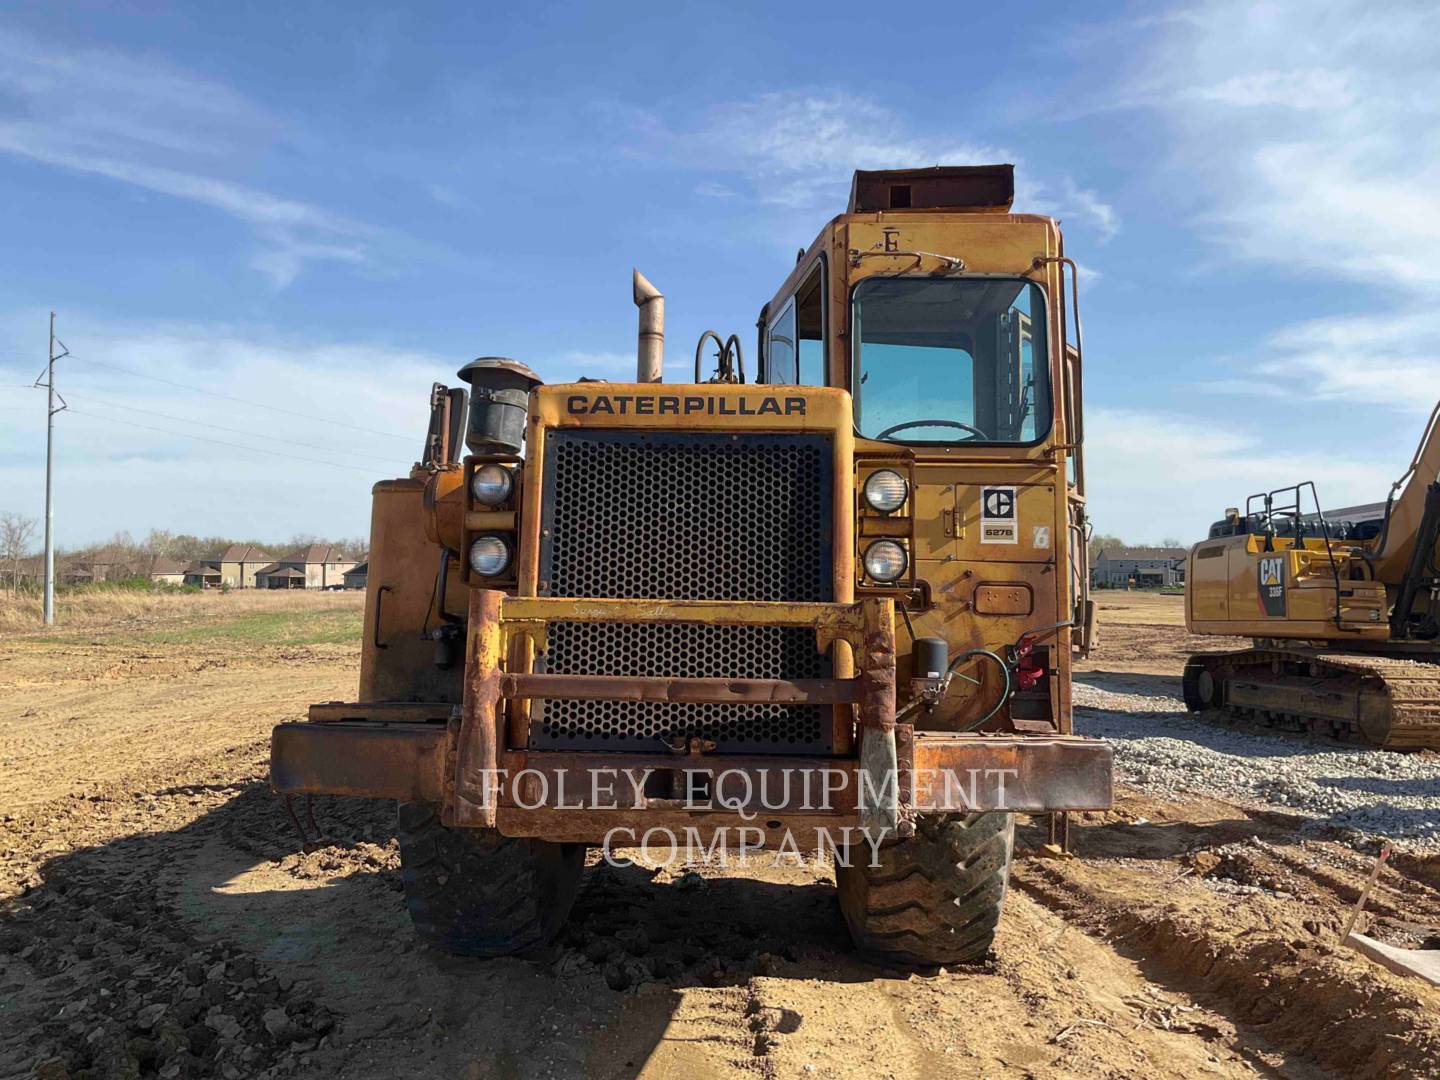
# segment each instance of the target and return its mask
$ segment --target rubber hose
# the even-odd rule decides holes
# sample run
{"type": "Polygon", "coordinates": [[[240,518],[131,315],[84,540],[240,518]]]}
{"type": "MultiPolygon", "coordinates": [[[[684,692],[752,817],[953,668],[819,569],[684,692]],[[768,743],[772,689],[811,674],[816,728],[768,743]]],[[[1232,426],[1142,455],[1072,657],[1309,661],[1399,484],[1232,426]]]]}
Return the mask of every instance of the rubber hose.
{"type": "Polygon", "coordinates": [[[1002,693],[990,710],[983,717],[960,730],[967,732],[975,730],[982,726],[995,715],[1008,699],[1011,692],[1011,682],[1010,669],[1003,659],[994,652],[981,648],[974,648],[957,654],[950,662],[946,670],[947,679],[958,664],[974,656],[985,656],[994,661],[1000,668],[1004,682],[1002,693]]]}

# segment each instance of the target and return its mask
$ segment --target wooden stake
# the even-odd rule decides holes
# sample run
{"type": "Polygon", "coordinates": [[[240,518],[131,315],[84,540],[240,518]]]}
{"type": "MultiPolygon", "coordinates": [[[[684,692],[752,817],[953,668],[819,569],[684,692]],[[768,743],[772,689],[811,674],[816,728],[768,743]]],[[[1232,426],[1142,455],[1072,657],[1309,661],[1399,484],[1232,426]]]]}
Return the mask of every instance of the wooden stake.
{"type": "Polygon", "coordinates": [[[1347,940],[1372,891],[1384,863],[1392,853],[1389,844],[1383,844],[1376,859],[1371,872],[1349,917],[1340,937],[1342,943],[1347,940]]]}

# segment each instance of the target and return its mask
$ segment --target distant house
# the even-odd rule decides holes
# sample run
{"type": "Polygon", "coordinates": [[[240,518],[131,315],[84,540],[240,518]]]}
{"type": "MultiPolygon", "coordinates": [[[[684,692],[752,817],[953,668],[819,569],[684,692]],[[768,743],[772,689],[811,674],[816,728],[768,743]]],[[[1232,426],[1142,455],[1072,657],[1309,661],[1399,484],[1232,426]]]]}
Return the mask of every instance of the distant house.
{"type": "Polygon", "coordinates": [[[90,566],[77,562],[66,565],[58,566],[56,570],[56,577],[60,583],[69,585],[90,584],[103,579],[103,577],[97,577],[95,569],[90,566]]]}
{"type": "Polygon", "coordinates": [[[343,575],[344,588],[348,589],[363,590],[367,588],[368,574],[368,560],[358,564],[343,575]]]}
{"type": "Polygon", "coordinates": [[[1177,547],[1117,547],[1102,549],[1092,562],[1091,579],[1094,586],[1104,588],[1154,588],[1180,586],[1184,584],[1186,549],[1177,547]]]}
{"type": "Polygon", "coordinates": [[[222,584],[234,588],[256,588],[256,573],[273,560],[271,555],[252,545],[232,544],[215,559],[202,560],[220,570],[222,584]]]}
{"type": "Polygon", "coordinates": [[[145,572],[151,581],[156,584],[179,585],[184,583],[187,570],[187,566],[181,561],[161,556],[153,556],[145,572]]]}
{"type": "Polygon", "coordinates": [[[255,574],[255,587],[272,589],[303,588],[313,589],[340,588],[345,584],[345,574],[356,566],[355,560],[343,557],[333,545],[313,544],[290,553],[282,558],[258,569],[255,574]]]}
{"type": "Polygon", "coordinates": [[[208,561],[194,561],[184,568],[182,580],[183,584],[197,586],[204,588],[218,588],[222,584],[221,573],[217,566],[210,565],[208,561]]]}
{"type": "Polygon", "coordinates": [[[135,569],[129,560],[113,556],[101,556],[93,559],[86,564],[91,576],[89,580],[96,582],[117,581],[133,576],[135,569]]]}

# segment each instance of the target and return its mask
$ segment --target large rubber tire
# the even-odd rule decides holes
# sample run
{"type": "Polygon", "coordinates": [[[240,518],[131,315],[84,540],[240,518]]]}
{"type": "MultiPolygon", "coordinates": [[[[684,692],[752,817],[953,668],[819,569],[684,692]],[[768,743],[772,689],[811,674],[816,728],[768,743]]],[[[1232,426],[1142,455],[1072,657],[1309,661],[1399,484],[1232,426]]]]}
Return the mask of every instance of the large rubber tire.
{"type": "Polygon", "coordinates": [[[585,846],[502,836],[494,829],[450,828],[441,824],[439,806],[425,803],[399,803],[397,821],[403,884],[407,907],[419,937],[452,954],[482,957],[525,955],[541,949],[552,940],[568,916],[578,890],[584,865],[585,846]]]}
{"type": "Polygon", "coordinates": [[[869,867],[870,852],[864,845],[850,848],[852,866],[835,866],[840,906],[854,941],[860,951],[880,959],[909,966],[928,966],[974,962],[986,956],[993,941],[1007,890],[1013,843],[1013,814],[998,812],[925,815],[918,818],[915,835],[881,847],[877,867],[869,867]]]}

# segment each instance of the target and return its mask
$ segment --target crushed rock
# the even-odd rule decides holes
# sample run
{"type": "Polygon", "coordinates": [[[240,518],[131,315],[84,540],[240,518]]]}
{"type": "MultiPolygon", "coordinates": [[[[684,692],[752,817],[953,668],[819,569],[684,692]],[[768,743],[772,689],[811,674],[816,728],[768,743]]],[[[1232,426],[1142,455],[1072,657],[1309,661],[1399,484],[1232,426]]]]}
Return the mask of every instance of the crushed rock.
{"type": "Polygon", "coordinates": [[[1076,733],[1103,738],[1114,747],[1117,779],[1145,792],[1167,798],[1190,792],[1286,811],[1309,819],[1307,829],[1318,833],[1387,838],[1410,850],[1440,852],[1440,761],[1431,756],[1346,746],[1303,734],[1274,735],[1195,718],[1177,697],[1116,692],[1077,682],[1074,687],[1076,733]]]}

